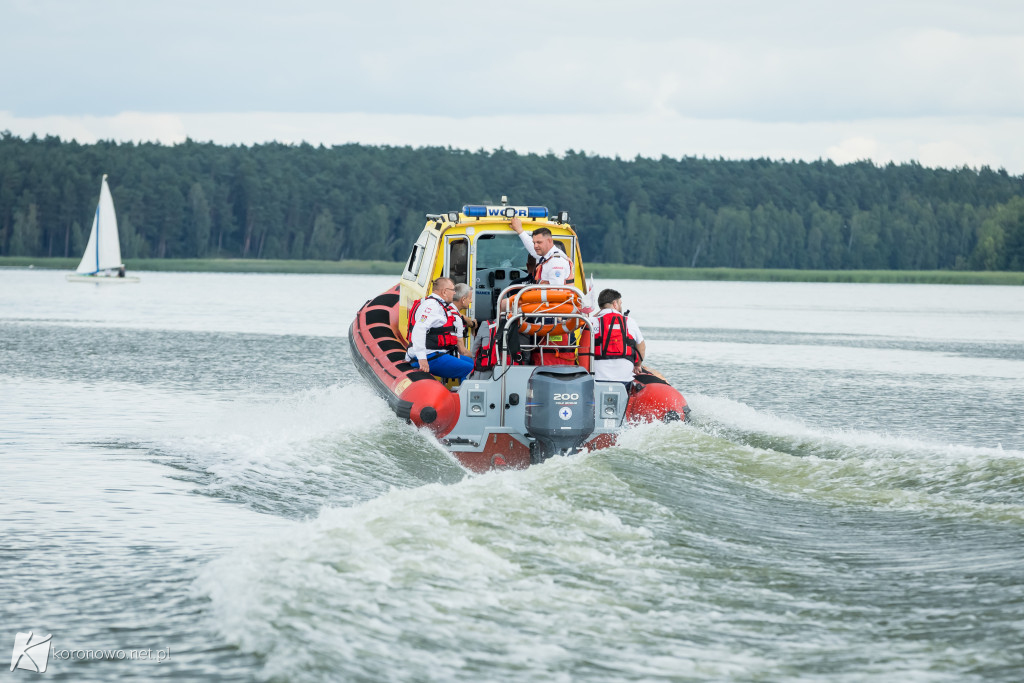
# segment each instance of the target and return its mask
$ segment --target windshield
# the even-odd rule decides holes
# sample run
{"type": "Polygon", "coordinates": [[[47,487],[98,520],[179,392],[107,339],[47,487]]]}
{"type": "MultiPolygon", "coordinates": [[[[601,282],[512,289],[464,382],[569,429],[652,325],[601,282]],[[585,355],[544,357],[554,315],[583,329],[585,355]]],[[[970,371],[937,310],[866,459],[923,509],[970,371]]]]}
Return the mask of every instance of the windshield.
{"type": "Polygon", "coordinates": [[[512,233],[494,233],[480,235],[476,243],[476,257],[475,270],[501,268],[516,268],[525,269],[526,262],[529,254],[516,234],[512,233]]]}

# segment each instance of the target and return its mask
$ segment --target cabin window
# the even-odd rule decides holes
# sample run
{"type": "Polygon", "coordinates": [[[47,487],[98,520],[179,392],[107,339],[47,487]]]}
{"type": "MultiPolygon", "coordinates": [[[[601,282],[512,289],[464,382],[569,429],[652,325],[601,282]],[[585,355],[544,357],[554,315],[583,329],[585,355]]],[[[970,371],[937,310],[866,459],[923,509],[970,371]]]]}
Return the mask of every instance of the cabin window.
{"type": "Polygon", "coordinates": [[[423,253],[423,247],[419,244],[415,244],[406,265],[405,271],[403,274],[403,279],[412,281],[416,279],[423,253]]]}
{"type": "Polygon", "coordinates": [[[493,233],[481,235],[477,240],[476,247],[476,270],[486,270],[496,268],[515,268],[525,271],[525,265],[528,255],[519,237],[512,233],[493,233]]]}
{"type": "Polygon", "coordinates": [[[426,286],[434,265],[434,259],[438,238],[433,233],[427,235],[427,240],[421,262],[417,279],[417,283],[422,286],[426,286]]]}
{"type": "Polygon", "coordinates": [[[474,314],[481,319],[492,319],[496,310],[496,301],[500,292],[510,285],[512,281],[527,275],[526,264],[529,255],[518,236],[513,233],[502,232],[500,233],[485,233],[477,236],[474,264],[474,314]]]}
{"type": "Polygon", "coordinates": [[[449,243],[448,270],[448,277],[456,284],[464,284],[468,282],[468,241],[466,238],[452,239],[449,243]]]}

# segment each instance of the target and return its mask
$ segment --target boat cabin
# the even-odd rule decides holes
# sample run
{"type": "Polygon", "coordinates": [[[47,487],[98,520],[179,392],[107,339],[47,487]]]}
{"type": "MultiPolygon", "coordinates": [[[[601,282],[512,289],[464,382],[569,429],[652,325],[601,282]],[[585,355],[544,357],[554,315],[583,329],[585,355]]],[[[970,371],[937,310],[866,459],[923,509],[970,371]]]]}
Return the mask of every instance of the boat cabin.
{"type": "Polygon", "coordinates": [[[400,308],[398,320],[402,337],[408,339],[407,312],[411,303],[430,294],[432,280],[443,276],[470,286],[474,294],[469,316],[481,321],[496,318],[498,295],[515,281],[529,275],[527,263],[530,256],[510,224],[512,218],[518,216],[527,232],[544,226],[551,230],[554,243],[573,260],[575,287],[586,294],[586,285],[577,234],[568,221],[567,211],[551,216],[547,208],[538,206],[501,206],[465,205],[460,212],[453,211],[445,214],[427,214],[428,221],[414,245],[402,275],[400,286],[400,308]]]}

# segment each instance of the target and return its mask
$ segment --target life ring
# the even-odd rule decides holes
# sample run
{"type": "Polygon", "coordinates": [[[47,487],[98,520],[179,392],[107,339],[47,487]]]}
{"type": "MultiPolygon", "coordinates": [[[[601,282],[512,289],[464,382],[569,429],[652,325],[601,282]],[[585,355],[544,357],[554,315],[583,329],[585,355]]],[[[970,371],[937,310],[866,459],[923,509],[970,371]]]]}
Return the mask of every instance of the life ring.
{"type": "Polygon", "coordinates": [[[534,316],[545,315],[560,315],[577,313],[579,310],[575,304],[571,302],[565,302],[563,303],[528,303],[519,305],[519,311],[526,314],[530,314],[534,316]]]}
{"type": "Polygon", "coordinates": [[[519,294],[516,300],[520,305],[527,304],[554,303],[571,303],[575,306],[580,305],[580,297],[576,292],[566,289],[534,289],[519,294]]]}
{"type": "Polygon", "coordinates": [[[582,304],[581,298],[577,292],[569,289],[537,289],[523,292],[514,299],[515,306],[521,313],[530,314],[527,318],[522,319],[519,326],[519,332],[523,334],[545,336],[554,332],[572,332],[580,326],[580,320],[575,318],[553,322],[543,322],[540,316],[554,316],[578,313],[582,304]]]}
{"type": "Polygon", "coordinates": [[[519,325],[519,332],[523,334],[532,335],[546,336],[554,332],[573,332],[581,326],[582,322],[581,318],[572,318],[553,323],[531,322],[527,320],[521,321],[519,325]]]}
{"type": "Polygon", "coordinates": [[[560,315],[578,313],[582,305],[582,299],[577,292],[567,289],[540,289],[524,291],[514,299],[514,306],[523,313],[530,314],[534,317],[541,315],[560,315]]]}

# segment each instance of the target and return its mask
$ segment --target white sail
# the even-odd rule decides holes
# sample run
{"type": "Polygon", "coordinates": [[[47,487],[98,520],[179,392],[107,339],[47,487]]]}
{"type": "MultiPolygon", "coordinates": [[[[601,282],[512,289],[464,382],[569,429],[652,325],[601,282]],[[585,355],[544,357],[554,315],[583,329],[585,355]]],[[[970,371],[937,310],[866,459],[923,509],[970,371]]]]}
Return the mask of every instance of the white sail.
{"type": "Polygon", "coordinates": [[[100,196],[86,249],[81,262],[76,270],[77,273],[90,274],[109,269],[117,269],[122,265],[116,216],[113,202],[107,182],[107,176],[103,175],[100,196]]]}

